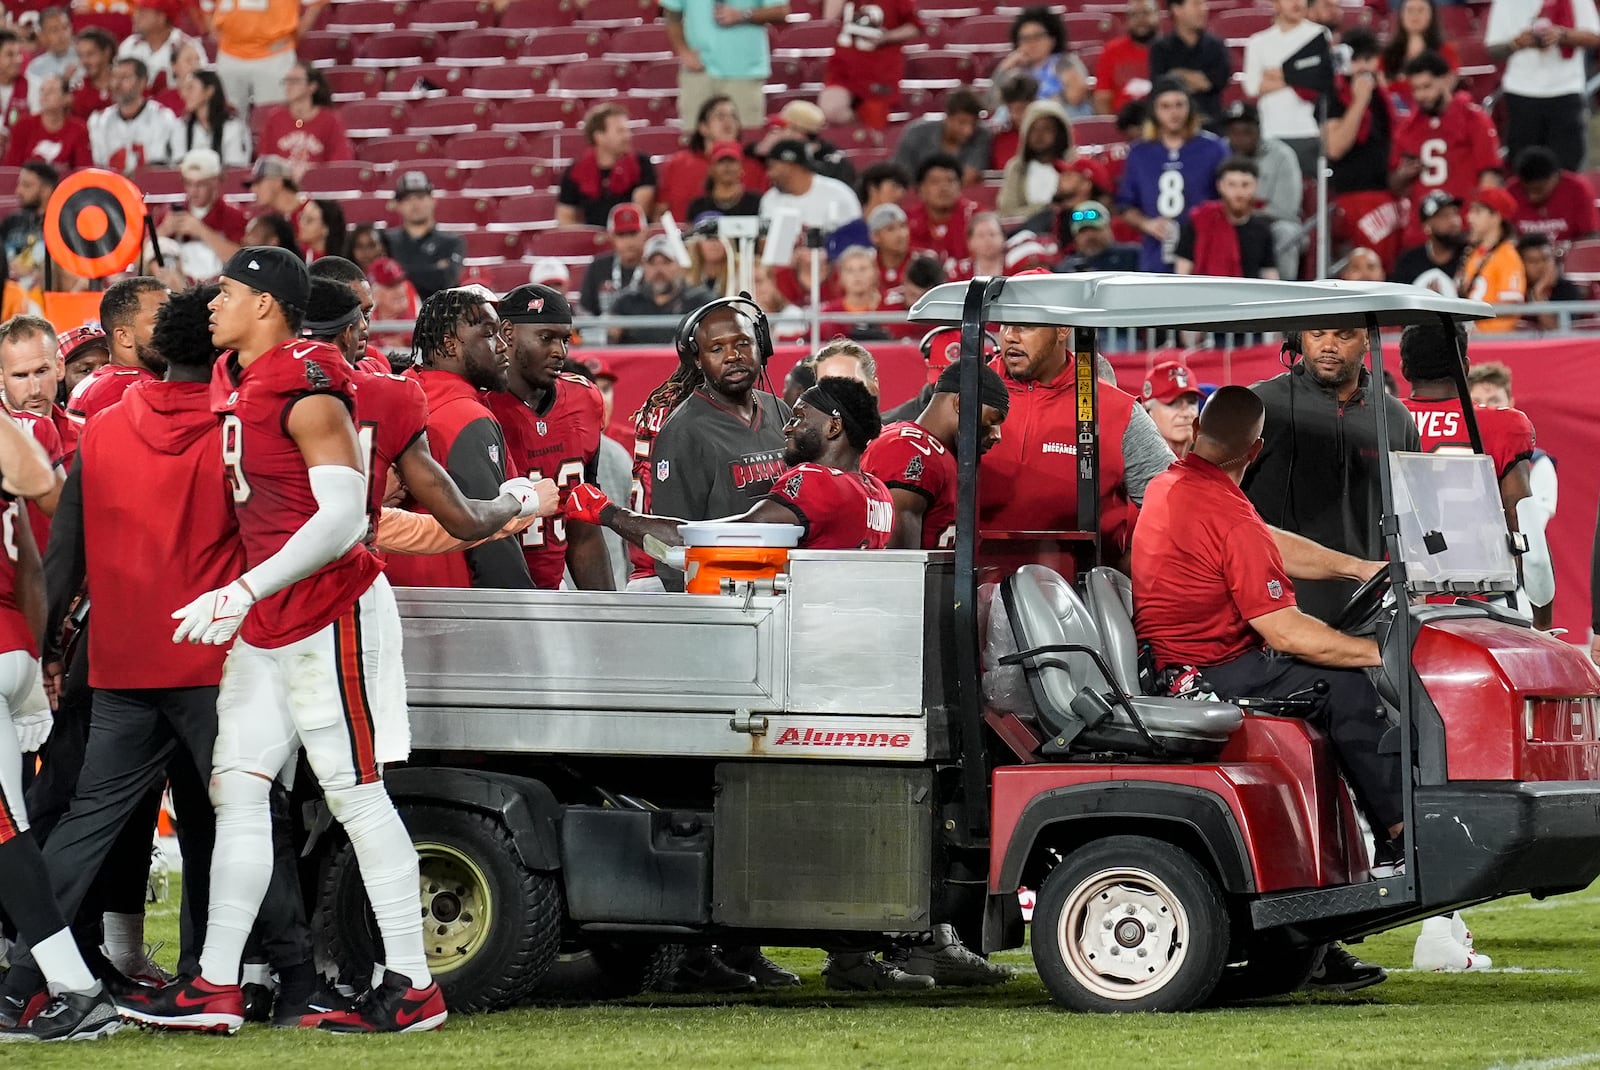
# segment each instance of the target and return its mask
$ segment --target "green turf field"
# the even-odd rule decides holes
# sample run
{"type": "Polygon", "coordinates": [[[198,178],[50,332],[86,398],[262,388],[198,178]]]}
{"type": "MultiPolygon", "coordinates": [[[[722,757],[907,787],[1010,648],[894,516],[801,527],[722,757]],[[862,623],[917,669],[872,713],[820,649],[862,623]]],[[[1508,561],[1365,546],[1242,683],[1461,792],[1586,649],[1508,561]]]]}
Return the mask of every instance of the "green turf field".
{"type": "MultiPolygon", "coordinates": [[[[232,1067],[469,1070],[492,1067],[675,1068],[817,1067],[908,1068],[1040,1066],[1173,1070],[1180,1067],[1514,1068],[1536,1070],[1600,1067],[1600,888],[1539,904],[1519,898],[1478,908],[1467,915],[1480,948],[1493,956],[1497,973],[1470,975],[1395,973],[1386,984],[1348,997],[1287,997],[1267,1004],[1170,1016],[1094,1017],[1061,1013],[1049,1003],[1026,952],[1006,953],[1002,959],[1024,969],[1023,977],[1002,989],[971,993],[948,990],[910,998],[827,993],[818,976],[822,956],[804,950],[778,950],[773,957],[803,973],[805,985],[789,994],[717,1002],[691,997],[657,997],[588,1008],[534,1008],[474,1018],[457,1017],[439,1034],[386,1038],[285,1034],[254,1026],[231,1038],[140,1034],[131,1028],[104,1042],[0,1051],[0,1066],[225,1070],[232,1067]]],[[[1408,967],[1415,927],[1368,940],[1357,951],[1390,967],[1408,967]]],[[[170,910],[158,908],[151,935],[168,938],[167,964],[176,934],[170,910]]]]}

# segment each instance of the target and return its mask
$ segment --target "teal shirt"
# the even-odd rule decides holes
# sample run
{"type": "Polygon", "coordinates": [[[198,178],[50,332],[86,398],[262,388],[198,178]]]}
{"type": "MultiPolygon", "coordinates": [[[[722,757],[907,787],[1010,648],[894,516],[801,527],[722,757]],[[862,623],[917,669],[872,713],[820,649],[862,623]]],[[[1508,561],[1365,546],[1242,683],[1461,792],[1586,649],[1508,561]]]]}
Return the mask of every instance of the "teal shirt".
{"type": "MultiPolygon", "coordinates": [[[[771,72],[768,27],[761,25],[718,26],[714,17],[715,0],[661,0],[662,9],[682,14],[684,32],[688,45],[699,54],[710,77],[718,79],[767,79],[771,72]]],[[[754,10],[777,5],[770,0],[724,0],[725,5],[737,10],[754,10]]]]}

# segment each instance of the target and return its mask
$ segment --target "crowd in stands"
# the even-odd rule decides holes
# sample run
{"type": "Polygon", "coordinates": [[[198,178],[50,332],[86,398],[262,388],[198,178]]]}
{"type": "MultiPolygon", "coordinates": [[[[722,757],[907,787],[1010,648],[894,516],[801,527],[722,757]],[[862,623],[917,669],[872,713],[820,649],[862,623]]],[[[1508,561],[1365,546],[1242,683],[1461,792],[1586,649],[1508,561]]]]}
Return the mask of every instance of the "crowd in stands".
{"type": "MultiPolygon", "coordinates": [[[[1410,282],[1501,303],[1582,299],[1600,274],[1596,193],[1589,180],[1585,59],[1600,42],[1595,0],[1497,0],[1458,7],[1404,0],[1392,9],[1327,0],[1130,0],[1124,5],[997,7],[989,0],[859,4],[852,0],[584,0],[568,5],[482,0],[286,2],[205,10],[186,0],[10,6],[0,37],[0,232],[10,268],[5,313],[27,308],[39,289],[86,286],[60,270],[43,279],[42,204],[68,173],[90,165],[130,175],[146,194],[155,227],[139,269],[181,284],[209,280],[241,243],[281,244],[309,258],[346,254],[396,290],[387,307],[402,315],[435,290],[473,281],[502,293],[543,270],[589,315],[674,312],[737,289],[741,266],[719,218],[793,214],[824,238],[818,279],[803,239],[791,264],[760,271],[757,284],[780,329],[800,334],[813,314],[858,339],[903,335],[868,314],[899,310],[926,287],[987,272],[1114,269],[1292,279],[1314,277],[1319,240],[1330,244],[1331,275],[1410,282]],[[1326,167],[1328,211],[1318,216],[1317,173],[1326,167]]],[[[1485,329],[1549,329],[1557,319],[1543,313],[1494,320],[1485,329]]],[[[660,341],[660,331],[610,329],[611,341],[660,341]]]]}

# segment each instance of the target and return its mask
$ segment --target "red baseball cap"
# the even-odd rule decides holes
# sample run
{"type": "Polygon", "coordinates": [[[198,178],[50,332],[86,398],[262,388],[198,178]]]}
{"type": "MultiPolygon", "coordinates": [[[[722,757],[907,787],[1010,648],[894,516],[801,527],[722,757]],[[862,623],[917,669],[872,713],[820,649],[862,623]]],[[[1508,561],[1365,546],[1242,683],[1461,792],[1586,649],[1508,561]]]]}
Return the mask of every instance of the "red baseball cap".
{"type": "MultiPolygon", "coordinates": [[[[920,345],[926,364],[928,385],[934,385],[945,368],[957,360],[960,350],[961,328],[952,326],[935,328],[924,335],[920,345]]],[[[986,330],[984,340],[984,360],[991,360],[995,354],[998,343],[993,334],[986,330]]]]}
{"type": "Polygon", "coordinates": [[[1057,161],[1056,166],[1059,173],[1075,172],[1088,177],[1097,192],[1108,192],[1111,188],[1109,173],[1104,165],[1096,160],[1084,157],[1079,157],[1070,162],[1057,161]]]}
{"type": "Polygon", "coordinates": [[[1143,385],[1141,396],[1146,400],[1154,400],[1169,404],[1186,394],[1200,395],[1197,379],[1193,372],[1179,361],[1167,361],[1158,364],[1151,370],[1143,385]]]}
{"type": "Polygon", "coordinates": [[[380,257],[372,262],[368,271],[369,280],[375,285],[391,286],[400,284],[406,281],[407,277],[404,270],[396,260],[388,257],[380,257]]]}
{"type": "Polygon", "coordinates": [[[608,380],[613,382],[617,381],[618,377],[607,360],[599,356],[588,356],[583,359],[584,365],[597,380],[608,380]]]}
{"type": "Polygon", "coordinates": [[[641,232],[644,228],[643,216],[639,208],[630,202],[624,202],[613,206],[608,216],[607,229],[613,234],[631,234],[641,232]]]}
{"type": "Polygon", "coordinates": [[[712,162],[728,159],[742,159],[744,154],[743,146],[737,141],[727,140],[715,142],[710,148],[708,156],[712,162]]]}
{"type": "Polygon", "coordinates": [[[96,321],[62,332],[57,335],[58,350],[63,361],[69,362],[77,356],[96,346],[109,350],[105,332],[96,321]]]}
{"type": "Polygon", "coordinates": [[[1481,204],[1505,219],[1510,219],[1517,211],[1516,199],[1507,191],[1500,187],[1486,187],[1476,191],[1472,199],[1473,204],[1481,204]]]}

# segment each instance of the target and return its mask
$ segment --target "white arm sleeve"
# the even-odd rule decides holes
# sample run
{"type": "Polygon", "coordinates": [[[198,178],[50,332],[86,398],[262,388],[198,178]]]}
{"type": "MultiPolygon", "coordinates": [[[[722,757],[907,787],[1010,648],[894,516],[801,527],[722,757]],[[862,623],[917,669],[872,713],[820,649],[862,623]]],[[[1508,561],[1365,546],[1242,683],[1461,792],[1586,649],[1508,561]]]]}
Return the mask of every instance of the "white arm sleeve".
{"type": "Polygon", "coordinates": [[[1546,525],[1550,517],[1545,508],[1531,497],[1519,500],[1516,506],[1519,531],[1528,539],[1529,549],[1521,556],[1524,592],[1533,605],[1542,607],[1551,603],[1556,593],[1553,566],[1545,533],[1546,525]]]}
{"type": "Polygon", "coordinates": [[[366,481],[361,471],[338,465],[318,465],[308,469],[310,485],[318,507],[317,512],[293,534],[278,552],[240,578],[259,601],[309,576],[346,553],[366,531],[366,481]]]}

